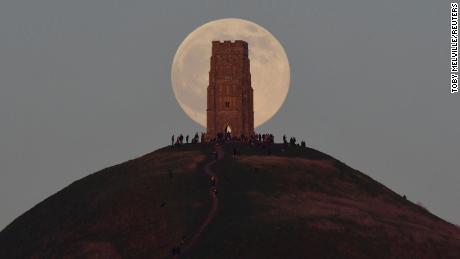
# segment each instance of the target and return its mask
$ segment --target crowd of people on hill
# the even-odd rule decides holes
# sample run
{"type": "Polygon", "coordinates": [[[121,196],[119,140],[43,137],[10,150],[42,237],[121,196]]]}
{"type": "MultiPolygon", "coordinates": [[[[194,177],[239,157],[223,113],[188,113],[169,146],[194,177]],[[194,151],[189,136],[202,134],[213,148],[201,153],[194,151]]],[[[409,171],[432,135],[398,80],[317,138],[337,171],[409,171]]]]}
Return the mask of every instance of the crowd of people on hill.
{"type": "MultiPolygon", "coordinates": [[[[265,147],[275,143],[274,135],[270,133],[261,133],[253,134],[249,136],[242,135],[238,137],[234,136],[230,133],[218,133],[216,137],[212,138],[207,138],[206,133],[203,132],[199,133],[198,132],[193,135],[193,139],[189,135],[185,135],[181,134],[176,137],[175,135],[172,135],[171,140],[171,146],[179,146],[190,143],[192,144],[209,142],[208,143],[218,142],[219,143],[230,143],[235,142],[243,144],[257,145],[261,145],[265,147]]],[[[285,150],[289,147],[297,147],[306,148],[306,143],[303,139],[299,144],[296,138],[294,137],[287,138],[286,135],[283,135],[283,146],[285,150]]],[[[233,156],[237,156],[236,151],[235,151],[233,156]]]]}
{"type": "Polygon", "coordinates": [[[267,133],[262,134],[260,133],[252,135],[248,137],[244,135],[237,137],[230,134],[232,133],[218,133],[216,137],[212,138],[206,139],[206,133],[202,132],[203,133],[196,133],[191,139],[189,134],[184,137],[183,133],[177,136],[172,135],[171,140],[171,145],[174,146],[191,143],[193,144],[197,143],[212,142],[238,142],[252,144],[262,144],[260,143],[270,144],[274,143],[274,135],[267,133]]]}
{"type": "MultiPolygon", "coordinates": [[[[192,139],[189,135],[186,135],[185,138],[185,142],[186,144],[190,143],[192,144],[201,143],[205,142],[205,133],[201,133],[201,136],[197,133],[196,132],[192,139]]],[[[179,146],[183,144],[184,144],[184,135],[182,134],[178,135],[180,136],[175,137],[175,135],[172,135],[171,140],[171,146],[179,146]]]]}
{"type": "Polygon", "coordinates": [[[283,135],[283,144],[285,148],[289,147],[299,147],[306,148],[306,143],[303,139],[300,143],[297,143],[297,141],[295,137],[291,137],[288,143],[286,135],[283,135]]]}

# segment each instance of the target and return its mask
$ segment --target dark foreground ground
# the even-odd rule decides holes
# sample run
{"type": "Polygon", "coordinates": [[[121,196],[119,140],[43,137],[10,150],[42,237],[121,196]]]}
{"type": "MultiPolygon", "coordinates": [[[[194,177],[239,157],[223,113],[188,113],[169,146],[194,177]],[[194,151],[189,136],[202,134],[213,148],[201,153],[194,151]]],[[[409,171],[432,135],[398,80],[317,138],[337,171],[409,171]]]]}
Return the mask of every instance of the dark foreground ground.
{"type": "Polygon", "coordinates": [[[241,156],[234,160],[231,155],[234,144],[224,144],[225,157],[212,165],[212,170],[218,178],[217,211],[197,240],[186,250],[187,244],[207,218],[211,207],[209,176],[204,173],[204,168],[212,159],[213,144],[188,144],[181,147],[167,147],[130,161],[100,171],[75,182],[42,202],[18,218],[0,232],[0,258],[172,258],[171,249],[185,237],[184,249],[178,258],[438,258],[460,258],[460,229],[405,199],[369,177],[316,150],[293,147],[283,151],[280,144],[272,146],[270,155],[263,147],[240,146],[241,156]]]}

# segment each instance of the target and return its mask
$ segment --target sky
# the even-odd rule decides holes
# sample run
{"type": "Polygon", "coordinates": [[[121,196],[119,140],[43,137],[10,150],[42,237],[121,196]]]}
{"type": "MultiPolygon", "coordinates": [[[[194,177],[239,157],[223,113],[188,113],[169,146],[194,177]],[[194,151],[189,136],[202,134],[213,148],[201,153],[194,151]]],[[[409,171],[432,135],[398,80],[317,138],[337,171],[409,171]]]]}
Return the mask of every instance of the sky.
{"type": "Polygon", "coordinates": [[[380,182],[444,219],[460,225],[460,177],[459,166],[460,94],[451,94],[449,80],[450,5],[448,1],[252,1],[248,0],[226,1],[209,0],[167,1],[136,0],[128,1],[102,0],[1,0],[0,8],[0,229],[44,199],[79,179],[104,168],[145,154],[168,144],[172,134],[191,133],[205,130],[186,116],[176,101],[171,85],[171,65],[176,50],[184,38],[197,27],[212,20],[224,18],[240,18],[255,22],[270,31],[284,47],[291,66],[291,82],[287,99],[277,114],[257,131],[275,133],[275,140],[280,141],[282,134],[306,140],[307,145],[331,155],[380,182]]]}

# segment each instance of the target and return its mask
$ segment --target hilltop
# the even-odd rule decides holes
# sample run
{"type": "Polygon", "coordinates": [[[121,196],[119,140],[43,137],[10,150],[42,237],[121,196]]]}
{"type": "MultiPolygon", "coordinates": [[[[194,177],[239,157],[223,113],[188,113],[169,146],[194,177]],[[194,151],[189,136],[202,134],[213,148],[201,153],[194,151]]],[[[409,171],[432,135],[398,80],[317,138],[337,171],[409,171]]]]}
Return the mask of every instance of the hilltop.
{"type": "Polygon", "coordinates": [[[213,153],[216,147],[212,143],[200,144],[185,144],[180,147],[166,147],[132,160],[101,170],[75,182],[40,203],[19,217],[0,232],[0,258],[171,258],[171,250],[183,240],[181,258],[460,258],[460,229],[401,196],[373,179],[326,154],[310,148],[290,147],[284,151],[282,144],[273,144],[270,149],[254,146],[227,143],[217,149],[221,157],[216,162],[213,153]],[[211,173],[217,177],[217,195],[209,191],[211,173]],[[231,151],[235,145],[239,146],[241,155],[234,159],[231,151]]]}

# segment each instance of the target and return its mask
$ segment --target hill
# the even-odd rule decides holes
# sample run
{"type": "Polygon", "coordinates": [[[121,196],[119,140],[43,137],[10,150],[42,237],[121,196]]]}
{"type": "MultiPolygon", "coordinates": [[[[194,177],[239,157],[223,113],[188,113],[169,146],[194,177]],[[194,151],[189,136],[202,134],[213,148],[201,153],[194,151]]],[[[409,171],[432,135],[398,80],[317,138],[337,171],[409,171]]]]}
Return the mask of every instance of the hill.
{"type": "Polygon", "coordinates": [[[460,229],[413,203],[362,173],[327,155],[310,148],[291,147],[285,150],[281,144],[274,144],[269,150],[260,146],[238,145],[242,154],[234,159],[231,151],[236,144],[229,143],[217,147],[212,144],[186,144],[180,147],[166,147],[133,160],[99,171],[73,183],[40,203],[19,217],[0,232],[0,258],[170,258],[173,247],[181,247],[181,254],[175,258],[460,258],[460,229]],[[210,175],[216,176],[217,194],[210,190],[210,175]],[[219,155],[217,162],[212,152],[216,149],[219,155]]]}

